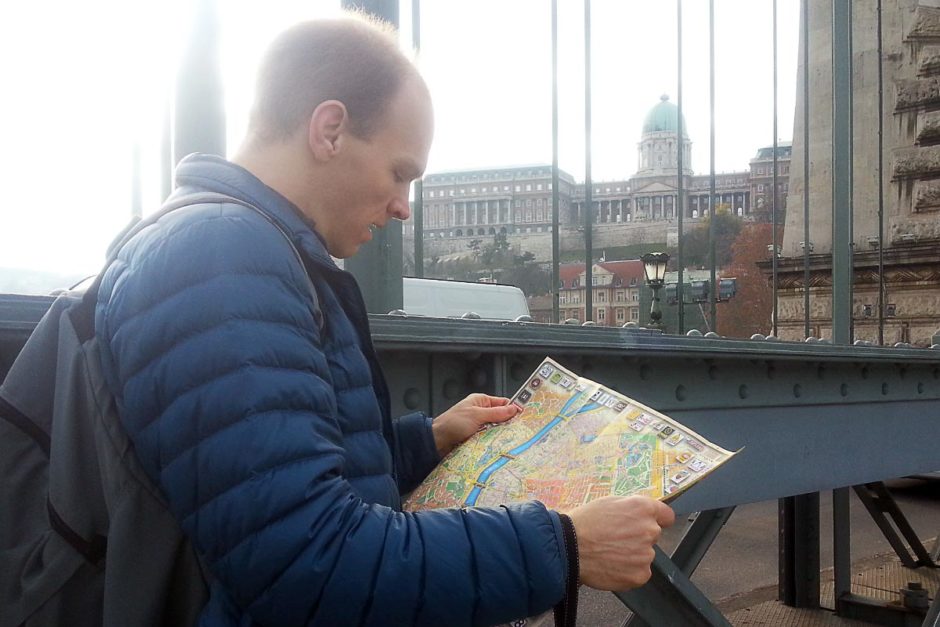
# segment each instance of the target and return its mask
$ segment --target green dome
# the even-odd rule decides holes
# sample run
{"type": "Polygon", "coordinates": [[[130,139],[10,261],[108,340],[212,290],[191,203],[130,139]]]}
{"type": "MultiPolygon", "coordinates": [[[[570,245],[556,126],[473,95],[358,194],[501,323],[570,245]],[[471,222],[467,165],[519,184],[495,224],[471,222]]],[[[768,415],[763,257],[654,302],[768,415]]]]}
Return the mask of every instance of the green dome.
{"type": "MultiPolygon", "coordinates": [[[[660,97],[660,102],[651,109],[647,115],[644,121],[642,132],[644,134],[660,132],[669,132],[676,133],[678,125],[678,107],[670,102],[667,94],[660,97]]],[[[687,126],[684,115],[682,121],[683,133],[682,131],[683,138],[688,138],[687,126]]]]}

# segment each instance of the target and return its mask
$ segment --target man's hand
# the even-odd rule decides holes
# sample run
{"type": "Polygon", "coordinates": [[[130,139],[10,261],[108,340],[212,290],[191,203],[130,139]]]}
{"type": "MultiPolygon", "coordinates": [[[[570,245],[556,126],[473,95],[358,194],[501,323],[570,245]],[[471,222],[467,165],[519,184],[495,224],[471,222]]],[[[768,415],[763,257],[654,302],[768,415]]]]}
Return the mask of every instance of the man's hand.
{"type": "Polygon", "coordinates": [[[478,431],[484,424],[503,422],[515,416],[519,410],[517,406],[509,403],[510,399],[478,393],[473,393],[440,415],[433,421],[432,430],[437,450],[442,457],[448,454],[452,449],[478,431]]]}
{"type": "Polygon", "coordinates": [[[600,590],[613,591],[624,590],[641,586],[651,578],[651,565],[655,554],[652,546],[659,540],[662,529],[671,526],[675,520],[675,514],[669,506],[650,498],[638,496],[624,497],[611,496],[597,499],[568,512],[574,526],[578,544],[581,583],[600,590]]]}

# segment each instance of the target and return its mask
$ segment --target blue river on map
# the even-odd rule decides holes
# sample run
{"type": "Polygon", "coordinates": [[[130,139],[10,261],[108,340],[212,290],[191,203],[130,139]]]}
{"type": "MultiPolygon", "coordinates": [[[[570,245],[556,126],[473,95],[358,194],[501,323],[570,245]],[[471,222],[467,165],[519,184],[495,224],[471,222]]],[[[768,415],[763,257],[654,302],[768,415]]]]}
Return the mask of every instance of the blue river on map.
{"type": "MultiPolygon", "coordinates": [[[[551,430],[570,416],[568,412],[573,404],[582,396],[584,392],[576,392],[565,404],[557,416],[528,440],[509,451],[508,454],[514,457],[522,453],[539,441],[551,430]]],[[[476,482],[478,485],[473,488],[465,500],[465,505],[471,506],[475,504],[486,482],[492,474],[509,462],[511,458],[501,456],[481,472],[476,482]]],[[[599,403],[592,402],[586,404],[579,409],[578,414],[587,412],[599,407],[599,403]]]]}

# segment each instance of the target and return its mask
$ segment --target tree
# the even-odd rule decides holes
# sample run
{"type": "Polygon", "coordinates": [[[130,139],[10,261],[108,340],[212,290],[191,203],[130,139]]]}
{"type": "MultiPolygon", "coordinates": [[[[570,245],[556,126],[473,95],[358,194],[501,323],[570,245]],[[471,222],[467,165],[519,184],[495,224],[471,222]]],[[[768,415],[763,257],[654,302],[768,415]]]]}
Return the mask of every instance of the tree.
{"type": "Polygon", "coordinates": [[[482,252],[482,239],[471,239],[467,244],[467,248],[470,249],[475,257],[479,257],[482,252]]]}
{"type": "Polygon", "coordinates": [[[520,288],[528,296],[541,295],[549,292],[551,285],[551,273],[536,262],[534,254],[526,251],[519,255],[514,255],[511,266],[503,270],[500,276],[500,282],[514,285],[520,288]]]}
{"type": "MultiPolygon", "coordinates": [[[[718,333],[729,337],[747,338],[756,333],[768,335],[772,330],[773,290],[771,284],[756,264],[768,258],[768,247],[772,242],[772,225],[765,223],[747,225],[743,227],[731,246],[731,263],[722,273],[722,277],[736,277],[736,295],[732,300],[718,306],[718,333]]],[[[778,242],[782,236],[782,227],[778,228],[778,242]]]]}
{"type": "Polygon", "coordinates": [[[535,255],[527,250],[518,255],[514,253],[505,233],[497,233],[491,242],[484,244],[483,239],[473,239],[466,244],[472,256],[445,261],[437,257],[425,261],[425,277],[469,281],[478,281],[482,278],[493,279],[499,282],[517,286],[527,295],[537,295],[547,293],[551,285],[551,273],[535,261],[535,255]]]}
{"type": "MultiPolygon", "coordinates": [[[[717,211],[714,217],[715,223],[715,233],[716,267],[723,267],[731,262],[731,248],[742,229],[744,223],[742,219],[727,211],[717,211]]],[[[711,262],[709,254],[709,231],[712,217],[710,216],[701,222],[699,227],[683,233],[683,264],[687,267],[710,267],[711,262]]]]}
{"type": "Polygon", "coordinates": [[[505,233],[499,233],[494,236],[493,242],[485,245],[479,253],[481,261],[486,268],[494,269],[505,264],[511,250],[511,246],[505,233]]]}

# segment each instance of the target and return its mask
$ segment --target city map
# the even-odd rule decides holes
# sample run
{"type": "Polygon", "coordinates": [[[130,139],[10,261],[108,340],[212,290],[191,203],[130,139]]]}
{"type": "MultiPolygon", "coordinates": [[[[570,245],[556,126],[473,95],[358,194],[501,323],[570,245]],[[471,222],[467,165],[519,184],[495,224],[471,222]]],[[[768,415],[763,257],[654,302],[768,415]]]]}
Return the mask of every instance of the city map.
{"type": "Polygon", "coordinates": [[[570,372],[547,357],[511,400],[523,410],[510,421],[482,429],[448,455],[404,503],[407,510],[473,506],[490,506],[527,500],[539,500],[552,509],[564,511],[601,496],[638,494],[669,501],[735,455],[717,446],[660,413],[599,384],[570,372]]]}

